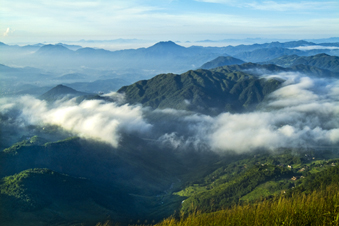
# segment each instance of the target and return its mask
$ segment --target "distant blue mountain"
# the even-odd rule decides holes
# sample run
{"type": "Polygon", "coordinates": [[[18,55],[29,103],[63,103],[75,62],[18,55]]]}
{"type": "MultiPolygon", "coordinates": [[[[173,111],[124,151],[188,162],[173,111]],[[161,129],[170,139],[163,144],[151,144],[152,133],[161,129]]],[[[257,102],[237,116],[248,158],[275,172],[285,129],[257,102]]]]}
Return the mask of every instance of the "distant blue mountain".
{"type": "Polygon", "coordinates": [[[245,62],[239,59],[229,56],[221,56],[217,58],[204,64],[199,68],[204,69],[210,69],[218,67],[230,65],[241,64],[245,63],[245,62]]]}

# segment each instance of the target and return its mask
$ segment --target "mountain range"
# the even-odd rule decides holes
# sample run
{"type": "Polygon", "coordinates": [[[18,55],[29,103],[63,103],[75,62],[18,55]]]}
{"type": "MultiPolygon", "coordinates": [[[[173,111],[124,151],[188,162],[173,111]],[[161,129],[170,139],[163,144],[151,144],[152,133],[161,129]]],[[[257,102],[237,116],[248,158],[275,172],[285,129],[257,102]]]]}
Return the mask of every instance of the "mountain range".
{"type": "Polygon", "coordinates": [[[296,49],[292,49],[302,46],[336,46],[336,43],[329,44],[327,43],[318,44],[304,41],[297,41],[282,43],[276,42],[261,44],[245,45],[221,47],[203,47],[199,46],[183,47],[171,41],[161,42],[147,48],[132,49],[115,51],[110,51],[101,49],[87,48],[81,48],[74,50],[68,49],[66,44],[35,46],[35,51],[26,47],[12,46],[3,43],[0,46],[1,51],[7,55],[6,59],[2,59],[0,63],[7,64],[14,61],[21,66],[30,66],[40,68],[47,68],[54,69],[59,68],[77,70],[84,66],[97,69],[112,69],[121,72],[127,69],[142,70],[146,73],[153,75],[166,72],[178,73],[182,73],[188,70],[197,68],[201,65],[220,56],[231,56],[247,62],[257,62],[268,61],[281,56],[295,54],[299,56],[307,56],[314,55],[318,53],[325,53],[331,55],[338,55],[338,49],[320,49],[304,51],[296,49]]]}
{"type": "Polygon", "coordinates": [[[218,114],[222,112],[241,112],[245,110],[253,109],[261,102],[272,92],[279,88],[283,81],[278,79],[268,79],[259,77],[263,74],[272,74],[284,72],[297,72],[312,76],[323,77],[330,77],[339,78],[339,73],[315,67],[303,65],[298,65],[288,68],[281,67],[273,64],[262,64],[247,63],[239,65],[232,65],[219,67],[209,70],[202,69],[192,70],[182,74],[160,74],[149,80],[142,80],[131,85],[123,87],[117,91],[124,94],[127,102],[133,104],[141,103],[144,106],[148,106],[154,109],[159,108],[159,109],[172,108],[180,110],[186,110],[208,114],[218,114]]]}
{"type": "Polygon", "coordinates": [[[339,57],[337,56],[332,56],[325,54],[319,54],[311,56],[305,57],[294,55],[289,55],[283,56],[263,63],[265,64],[269,63],[271,64],[275,64],[284,67],[290,67],[298,65],[304,65],[311,66],[336,72],[339,72],[339,57]]]}
{"type": "MultiPolygon", "coordinates": [[[[233,64],[241,64],[245,62],[266,63],[271,63],[286,67],[293,67],[300,64],[333,71],[339,70],[331,68],[336,66],[335,60],[339,50],[334,48],[330,49],[326,47],[336,47],[339,43],[324,43],[318,44],[306,41],[276,42],[260,44],[217,47],[205,47],[199,46],[183,47],[171,41],[165,41],[146,48],[130,49],[114,51],[69,45],[61,43],[53,45],[40,44],[23,46],[0,44],[0,51],[7,56],[1,59],[0,78],[1,94],[6,95],[28,92],[32,94],[40,94],[47,90],[38,88],[44,86],[52,87],[58,84],[69,84],[73,82],[91,83],[100,80],[117,79],[124,82],[119,82],[112,88],[105,88],[85,89],[92,92],[116,90],[125,85],[131,84],[140,80],[150,79],[156,75],[164,73],[172,73],[179,74],[200,68],[206,69],[233,64]],[[323,47],[323,49],[300,50],[296,48],[310,46],[323,47]],[[327,57],[315,58],[314,54],[326,54],[327,57]],[[36,87],[36,89],[27,89],[27,85],[36,87]],[[303,57],[297,61],[292,61],[297,57],[303,57]],[[288,56],[294,56],[290,60],[288,56]],[[318,62],[322,58],[322,63],[318,62]],[[82,76],[74,76],[77,74],[82,76]]],[[[81,88],[77,84],[75,88],[81,88]]]]}
{"type": "MultiPolygon", "coordinates": [[[[323,211],[325,205],[316,206],[322,222],[337,224],[338,188],[332,187],[336,195],[330,195],[329,188],[339,183],[339,158],[338,149],[335,145],[337,116],[325,107],[336,107],[336,100],[318,98],[315,91],[294,84],[289,91],[293,102],[301,89],[303,102],[308,103],[309,98],[320,101],[299,107],[298,99],[294,104],[296,110],[287,107],[279,111],[261,107],[270,100],[270,95],[286,84],[284,79],[266,75],[293,74],[314,77],[326,84],[325,88],[337,92],[335,81],[339,78],[337,50],[328,49],[304,51],[295,47],[319,45],[311,42],[301,41],[220,47],[183,47],[170,41],[158,43],[150,47],[131,50],[112,51],[59,44],[55,45],[11,46],[0,43],[0,51],[9,52],[9,58],[2,60],[0,67],[0,83],[10,95],[1,99],[0,118],[1,139],[0,146],[0,223],[8,226],[27,225],[57,225],[62,226],[89,225],[152,225],[163,220],[167,222],[188,221],[194,217],[199,217],[214,224],[213,217],[228,211],[255,209],[256,213],[268,206],[270,214],[282,209],[289,214],[280,223],[305,218],[314,214],[303,210],[309,206],[305,205],[298,209],[293,201],[296,196],[305,202],[312,199],[317,192],[324,192],[320,203],[330,203],[331,207],[323,211]],[[45,123],[33,114],[25,115],[25,107],[30,108],[32,97],[19,98],[22,102],[15,102],[18,94],[35,93],[45,112],[53,112],[60,107],[67,107],[72,117],[66,123],[70,125],[77,120],[91,132],[88,136],[57,123],[45,123]],[[240,145],[250,141],[261,143],[269,139],[271,131],[287,139],[276,146],[257,146],[238,151],[238,147],[230,148],[212,148],[210,143],[215,130],[220,130],[215,143],[235,133],[240,145]],[[313,139],[318,132],[331,138],[331,144],[324,145],[321,140],[313,139]],[[116,101],[99,92],[115,91],[123,98],[116,101]],[[116,146],[101,140],[103,136],[118,140],[116,146]],[[90,127],[98,120],[104,120],[104,128],[90,127]],[[311,121],[325,121],[323,129],[311,121]],[[314,146],[300,135],[311,136],[314,146]],[[229,130],[224,130],[225,123],[231,123],[233,127],[229,130]],[[81,107],[79,103],[88,100],[101,100],[89,102],[81,107]],[[294,135],[300,137],[296,146],[293,142],[294,135]],[[326,106],[318,110],[325,113],[317,115],[317,106],[326,106]],[[39,65],[46,65],[46,70],[39,69],[39,65]],[[147,125],[148,130],[142,130],[143,123],[147,125]],[[285,202],[289,196],[293,205],[285,202]],[[70,102],[62,102],[73,98],[77,101],[70,102]],[[18,57],[24,53],[26,59],[18,57]],[[293,110],[295,119],[289,114],[293,110]],[[277,201],[278,208],[272,208],[277,201]],[[257,133],[264,136],[253,137],[257,133]]],[[[239,214],[237,219],[242,225],[243,219],[251,219],[248,214],[239,214]]],[[[321,46],[338,46],[338,43],[322,43],[321,46]]],[[[224,215],[221,222],[230,220],[224,215]]],[[[313,84],[306,79],[307,87],[313,84]]],[[[276,214],[274,220],[282,215],[276,214]]]]}

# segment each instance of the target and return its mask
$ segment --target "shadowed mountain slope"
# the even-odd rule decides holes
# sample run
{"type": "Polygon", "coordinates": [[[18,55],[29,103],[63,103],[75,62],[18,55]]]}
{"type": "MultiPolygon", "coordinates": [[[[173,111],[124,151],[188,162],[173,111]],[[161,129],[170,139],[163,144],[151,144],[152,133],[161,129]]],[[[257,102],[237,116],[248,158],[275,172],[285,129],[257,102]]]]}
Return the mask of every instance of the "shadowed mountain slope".
{"type": "Polygon", "coordinates": [[[76,178],[47,169],[42,169],[36,168],[26,170],[14,175],[2,178],[0,182],[1,213],[6,215],[1,217],[1,222],[5,225],[71,225],[83,223],[90,224],[105,219],[109,216],[118,219],[124,219],[124,215],[133,213],[133,202],[129,196],[121,192],[118,188],[101,186],[83,178],[76,178]]]}
{"type": "Polygon", "coordinates": [[[255,76],[238,71],[228,72],[224,71],[222,72],[199,69],[194,71],[189,71],[180,75],[172,74],[161,74],[149,80],[140,81],[129,86],[122,87],[118,92],[126,94],[126,101],[133,104],[138,103],[155,108],[170,108],[195,111],[203,113],[212,114],[219,113],[225,111],[241,111],[254,106],[258,103],[263,100],[265,96],[279,87],[282,82],[274,79],[267,80],[259,78],[255,76]]]}

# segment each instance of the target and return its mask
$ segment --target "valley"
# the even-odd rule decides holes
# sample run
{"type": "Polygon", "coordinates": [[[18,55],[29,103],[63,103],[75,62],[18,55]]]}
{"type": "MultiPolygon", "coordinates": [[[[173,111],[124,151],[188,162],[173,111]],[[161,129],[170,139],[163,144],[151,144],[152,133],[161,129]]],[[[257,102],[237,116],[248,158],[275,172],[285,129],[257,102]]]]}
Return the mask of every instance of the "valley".
{"type": "MultiPolygon", "coordinates": [[[[258,225],[264,224],[260,219],[265,219],[259,209],[269,215],[265,224],[270,224],[274,214],[281,215],[275,224],[282,224],[288,217],[287,213],[271,212],[267,209],[284,202],[287,207],[294,197],[300,205],[308,198],[310,208],[309,213],[324,221],[338,225],[338,213],[336,207],[339,201],[336,190],[339,178],[339,99],[338,48],[299,50],[304,46],[323,46],[338,47],[338,43],[319,43],[298,41],[219,47],[181,46],[169,40],[146,48],[113,51],[60,44],[51,45],[15,46],[1,43],[0,49],[9,56],[1,59],[0,72],[1,97],[0,102],[0,192],[0,222],[8,226],[27,225],[205,225],[209,221],[218,225],[227,218],[231,226],[238,219],[240,225],[250,225],[254,218],[258,225]],[[315,214],[311,197],[324,203],[323,196],[334,201],[320,214],[315,214]],[[238,218],[245,214],[249,217],[238,218]]],[[[296,204],[295,210],[300,215],[293,216],[291,225],[297,225],[303,212],[296,204]]]]}

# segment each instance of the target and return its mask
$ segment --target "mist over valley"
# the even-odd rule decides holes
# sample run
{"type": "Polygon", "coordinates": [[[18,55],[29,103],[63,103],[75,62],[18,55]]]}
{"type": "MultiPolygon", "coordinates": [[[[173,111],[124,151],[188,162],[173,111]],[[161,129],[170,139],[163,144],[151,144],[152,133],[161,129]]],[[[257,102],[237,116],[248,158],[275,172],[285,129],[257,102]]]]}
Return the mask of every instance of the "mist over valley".
{"type": "MultiPolygon", "coordinates": [[[[291,185],[289,177],[299,174],[302,164],[319,164],[317,159],[338,159],[339,133],[339,93],[338,54],[336,48],[317,48],[299,50],[301,46],[313,46],[317,44],[301,41],[220,47],[184,47],[170,42],[160,42],[148,48],[114,51],[61,44],[53,45],[13,46],[2,44],[0,48],[6,58],[2,58],[0,75],[1,81],[0,115],[1,129],[1,208],[5,215],[1,220],[7,225],[18,225],[27,220],[36,226],[38,221],[48,224],[72,225],[76,222],[92,225],[109,220],[124,223],[137,223],[139,219],[157,222],[179,211],[190,213],[192,204],[203,211],[217,210],[231,206],[235,201],[235,197],[257,199],[258,189],[266,184],[271,183],[264,194],[273,195],[297,185],[291,185]],[[250,188],[244,184],[246,174],[259,175],[265,164],[276,169],[258,178],[250,188]],[[286,171],[286,166],[300,164],[294,169],[286,171]],[[238,186],[239,193],[231,193],[232,186],[238,186]],[[211,210],[208,203],[212,200],[218,200],[211,210]]],[[[301,175],[308,176],[313,168],[309,168],[301,175]]],[[[325,45],[335,47],[337,43],[325,45]]]]}
{"type": "MultiPolygon", "coordinates": [[[[0,69],[0,112],[1,140],[0,144],[1,210],[4,214],[0,220],[6,225],[70,225],[99,225],[107,220],[125,225],[151,221],[153,225],[171,216],[181,220],[198,209],[203,213],[212,213],[246,201],[254,202],[266,197],[269,201],[283,192],[293,195],[293,191],[309,192],[320,187],[310,185],[338,165],[339,129],[339,100],[338,43],[319,43],[300,41],[281,42],[220,47],[182,46],[170,41],[156,43],[150,47],[114,51],[62,44],[41,44],[25,46],[9,45],[2,43],[0,47],[2,55],[0,69]]],[[[321,183],[337,182],[336,176],[321,183]]]]}

